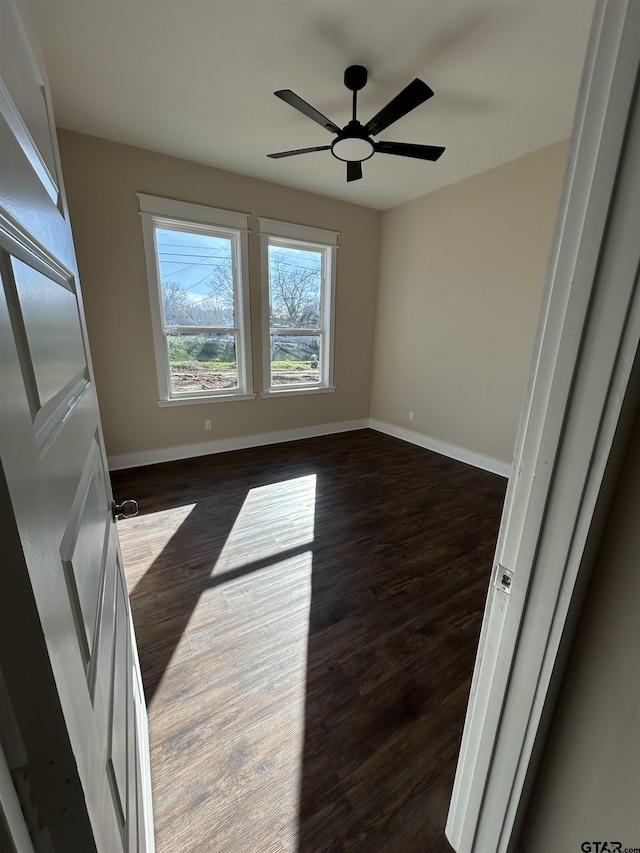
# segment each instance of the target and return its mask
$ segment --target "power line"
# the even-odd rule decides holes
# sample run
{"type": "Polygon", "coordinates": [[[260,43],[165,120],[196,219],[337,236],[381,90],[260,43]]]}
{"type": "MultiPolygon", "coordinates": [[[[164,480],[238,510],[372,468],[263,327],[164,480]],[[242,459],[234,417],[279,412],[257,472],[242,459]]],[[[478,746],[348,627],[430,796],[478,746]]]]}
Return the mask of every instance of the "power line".
{"type": "MultiPolygon", "coordinates": [[[[222,255],[183,252],[166,252],[159,249],[158,251],[158,255],[165,256],[183,257],[192,258],[203,258],[224,257],[222,255]]],[[[232,259],[231,259],[230,255],[228,258],[223,258],[230,263],[232,259]]]]}
{"type": "MultiPolygon", "coordinates": [[[[206,244],[202,245],[185,243],[181,243],[175,244],[161,241],[161,245],[165,246],[183,248],[211,248],[211,246],[206,244]]],[[[231,241],[226,238],[214,238],[220,240],[226,240],[230,245],[231,241]]]]}
{"type": "Polygon", "coordinates": [[[292,266],[301,269],[307,270],[315,273],[319,275],[322,270],[318,267],[308,267],[298,263],[288,262],[280,260],[270,259],[270,265],[283,265],[292,266]]]}
{"type": "MultiPolygon", "coordinates": [[[[194,266],[201,265],[206,260],[212,258],[218,258],[222,256],[218,253],[211,253],[213,254],[198,256],[202,259],[197,261],[193,264],[188,265],[181,270],[173,271],[172,275],[176,275],[182,272],[192,268],[194,266]]],[[[170,263],[178,263],[180,262],[165,261],[161,263],[169,264],[170,263]]],[[[158,247],[158,258],[160,262],[160,248],[158,247]]],[[[211,266],[215,266],[213,263],[211,266]]]]}
{"type": "MultiPolygon", "coordinates": [[[[194,284],[188,286],[182,289],[190,290],[202,281],[214,275],[216,270],[220,265],[210,264],[208,266],[209,270],[204,277],[194,284]]],[[[198,265],[200,264],[194,264],[181,270],[171,271],[167,271],[166,275],[161,275],[161,281],[171,280],[171,276],[177,276],[186,270],[198,265]]],[[[182,287],[182,282],[176,281],[175,283],[182,287]]]]}

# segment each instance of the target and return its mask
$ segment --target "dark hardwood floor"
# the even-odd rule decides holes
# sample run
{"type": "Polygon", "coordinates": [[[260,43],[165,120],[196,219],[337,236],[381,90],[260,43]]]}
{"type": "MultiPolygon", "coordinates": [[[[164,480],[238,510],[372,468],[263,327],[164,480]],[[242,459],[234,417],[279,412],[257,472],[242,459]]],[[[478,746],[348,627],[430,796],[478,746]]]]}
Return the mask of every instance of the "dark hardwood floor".
{"type": "Polygon", "coordinates": [[[443,853],[450,850],[443,832],[504,493],[507,481],[370,430],[337,435],[113,473],[115,499],[138,498],[140,516],[118,522],[149,712],[157,853],[306,853],[348,851],[363,853],[443,853]]]}

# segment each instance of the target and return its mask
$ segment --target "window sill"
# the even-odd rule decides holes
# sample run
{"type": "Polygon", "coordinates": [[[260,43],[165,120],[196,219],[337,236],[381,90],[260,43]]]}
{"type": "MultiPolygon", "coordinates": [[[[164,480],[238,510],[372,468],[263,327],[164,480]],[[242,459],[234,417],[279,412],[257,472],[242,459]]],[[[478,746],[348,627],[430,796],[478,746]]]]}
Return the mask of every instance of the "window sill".
{"type": "Polygon", "coordinates": [[[327,393],[332,393],[335,391],[337,386],[325,386],[317,388],[292,388],[279,390],[272,390],[261,392],[261,398],[296,396],[299,395],[311,395],[327,393]]]}
{"type": "Polygon", "coordinates": [[[157,405],[162,408],[167,407],[213,403],[229,401],[233,401],[252,400],[256,398],[257,394],[253,393],[241,393],[243,394],[225,395],[218,395],[202,396],[190,398],[174,398],[167,400],[158,400],[157,405]]]}

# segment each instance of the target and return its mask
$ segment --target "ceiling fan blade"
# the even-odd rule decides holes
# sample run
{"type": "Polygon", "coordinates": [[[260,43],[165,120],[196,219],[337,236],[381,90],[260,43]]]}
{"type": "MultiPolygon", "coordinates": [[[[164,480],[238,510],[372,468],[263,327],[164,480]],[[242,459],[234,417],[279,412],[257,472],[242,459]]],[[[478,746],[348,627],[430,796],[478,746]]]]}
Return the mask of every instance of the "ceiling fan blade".
{"type": "Polygon", "coordinates": [[[365,125],[365,132],[370,135],[376,135],[380,132],[430,98],[434,94],[430,87],[417,77],[409,84],[365,125]]]}
{"type": "Polygon", "coordinates": [[[319,146],[317,147],[313,147],[293,150],[268,154],[267,156],[274,159],[318,151],[330,150],[331,146],[319,146]]]}
{"type": "Polygon", "coordinates": [[[407,143],[402,143],[386,141],[374,142],[374,148],[376,152],[384,153],[426,160],[433,161],[437,161],[445,150],[445,147],[407,143]]]}
{"type": "Polygon", "coordinates": [[[362,178],[362,165],[360,161],[347,161],[347,182],[358,180],[362,178]]]}
{"type": "Polygon", "coordinates": [[[293,107],[331,132],[336,134],[342,132],[338,126],[317,110],[297,95],[292,90],[286,89],[274,92],[275,95],[293,107]]]}

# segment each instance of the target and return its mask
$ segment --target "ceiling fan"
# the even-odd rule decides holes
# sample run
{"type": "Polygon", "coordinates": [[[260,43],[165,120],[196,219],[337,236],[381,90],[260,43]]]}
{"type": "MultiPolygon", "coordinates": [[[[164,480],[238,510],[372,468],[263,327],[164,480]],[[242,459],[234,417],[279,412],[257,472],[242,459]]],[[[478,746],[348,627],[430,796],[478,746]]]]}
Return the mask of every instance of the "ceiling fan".
{"type": "Polygon", "coordinates": [[[335,158],[347,163],[347,182],[362,179],[362,162],[372,157],[375,152],[435,161],[444,153],[444,147],[416,144],[372,140],[377,134],[433,96],[431,88],[421,80],[416,78],[363,126],[356,118],[357,94],[367,83],[367,69],[359,65],[352,65],[345,70],[344,84],[353,94],[352,120],[342,129],[291,90],[287,89],[276,91],[275,95],[337,136],[330,145],[319,146],[280,152],[267,155],[272,158],[280,158],[329,149],[335,158]]]}

